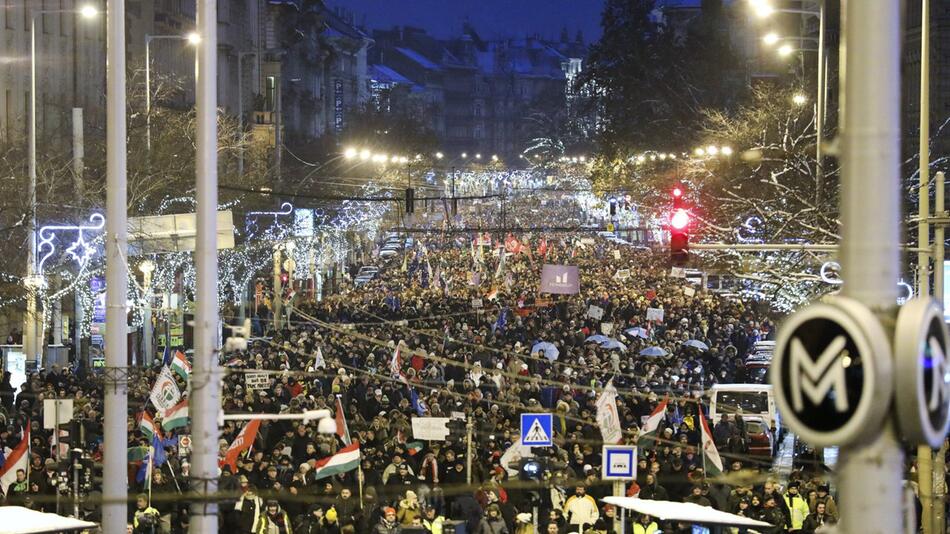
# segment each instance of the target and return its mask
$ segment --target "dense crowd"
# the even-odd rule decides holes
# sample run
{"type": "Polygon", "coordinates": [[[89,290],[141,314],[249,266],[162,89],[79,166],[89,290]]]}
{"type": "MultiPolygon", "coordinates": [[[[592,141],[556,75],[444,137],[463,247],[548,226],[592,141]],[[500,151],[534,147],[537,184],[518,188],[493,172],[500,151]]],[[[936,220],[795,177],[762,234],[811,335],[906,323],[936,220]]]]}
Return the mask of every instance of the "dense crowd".
{"type": "MultiPolygon", "coordinates": [[[[301,291],[290,304],[289,321],[252,341],[247,351],[222,355],[227,372],[221,395],[225,412],[298,413],[306,409],[341,409],[348,433],[320,434],[316,422],[264,421],[250,449],[221,471],[221,531],[255,534],[445,532],[459,522],[475,534],[532,533],[536,521],[540,533],[613,532],[618,510],[599,501],[614,489],[600,478],[602,437],[595,419],[597,398],[609,381],[619,390],[617,405],[625,443],[641,445],[637,479],[624,487],[627,495],[700,504],[770,522],[772,532],[809,531],[836,520],[835,502],[819,473],[797,470],[781,483],[769,473],[771,459],[750,456],[742,417],[724,417],[711,429],[727,472],[707,477],[700,446],[699,415],[708,409],[704,393],[714,384],[746,381],[745,357],[756,341],[774,338],[775,328],[768,309],[761,304],[718,295],[672,274],[665,257],[589,234],[480,235],[433,231],[420,234],[395,259],[376,261],[383,268],[372,282],[315,300],[301,291]],[[533,450],[544,466],[541,482],[525,480],[508,450],[519,445],[519,413],[553,412],[555,447],[533,450]],[[581,277],[579,295],[539,294],[541,265],[577,264],[581,277]],[[462,431],[442,441],[423,441],[413,437],[412,417],[449,417],[460,421],[462,431]],[[317,478],[324,461],[347,446],[350,439],[359,444],[359,468],[317,478]],[[645,420],[664,399],[668,406],[657,436],[644,440],[639,431],[645,420]],[[587,339],[601,333],[625,345],[608,349],[587,339]],[[249,383],[248,375],[271,370],[267,384],[249,383]],[[646,347],[661,347],[666,356],[640,356],[646,347]],[[663,309],[663,318],[647,321],[647,309],[663,309]],[[538,342],[549,342],[556,350],[532,350],[538,342]],[[688,340],[700,340],[709,350],[683,344],[688,340]]],[[[75,398],[75,417],[64,440],[86,450],[92,462],[102,459],[101,376],[82,365],[34,374],[18,393],[11,390],[8,375],[0,387],[7,423],[0,440],[13,449],[28,421],[32,443],[30,473],[4,490],[7,502],[54,511],[57,492],[67,491],[51,452],[51,431],[41,428],[43,398],[75,398]]],[[[166,456],[160,464],[130,454],[130,526],[136,532],[184,532],[189,521],[183,498],[189,478],[188,450],[176,438],[191,434],[188,425],[165,431],[160,442],[166,456]]],[[[142,433],[142,419],[152,419],[159,428],[163,415],[148,400],[159,368],[134,371],[129,382],[129,449],[140,452],[156,442],[142,433]]],[[[665,524],[647,516],[627,516],[628,532],[691,532],[691,525],[665,524]]],[[[227,421],[220,435],[222,457],[244,424],[227,421]]],[[[96,519],[95,484],[85,496],[89,517],[96,519]]],[[[266,303],[259,303],[258,318],[269,326],[266,303]]],[[[181,391],[188,391],[187,379],[177,378],[181,391]]]]}

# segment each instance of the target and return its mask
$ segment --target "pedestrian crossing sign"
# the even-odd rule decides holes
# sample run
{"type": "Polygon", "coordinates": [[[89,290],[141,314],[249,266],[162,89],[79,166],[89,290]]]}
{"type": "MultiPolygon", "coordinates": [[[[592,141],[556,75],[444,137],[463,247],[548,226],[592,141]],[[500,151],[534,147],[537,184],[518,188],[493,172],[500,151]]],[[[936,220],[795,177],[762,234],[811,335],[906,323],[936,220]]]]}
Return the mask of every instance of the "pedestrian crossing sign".
{"type": "Polygon", "coordinates": [[[553,418],[551,413],[526,413],[521,415],[521,440],[523,445],[531,447],[544,447],[553,445],[553,418]]]}

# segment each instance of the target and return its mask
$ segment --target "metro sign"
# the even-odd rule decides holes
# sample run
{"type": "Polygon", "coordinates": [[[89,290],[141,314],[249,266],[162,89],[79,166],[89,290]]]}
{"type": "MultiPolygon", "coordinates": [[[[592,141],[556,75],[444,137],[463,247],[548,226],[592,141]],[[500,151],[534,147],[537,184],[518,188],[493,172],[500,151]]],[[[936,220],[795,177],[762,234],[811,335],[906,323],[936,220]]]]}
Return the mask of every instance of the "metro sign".
{"type": "Polygon", "coordinates": [[[950,425],[950,359],[948,355],[948,342],[950,336],[943,318],[943,311],[937,302],[928,298],[911,299],[899,312],[895,332],[896,382],[897,391],[896,402],[899,426],[903,437],[910,442],[929,445],[936,448],[941,445],[950,425]]]}
{"type": "Polygon", "coordinates": [[[826,303],[815,304],[790,317],[779,332],[774,355],[772,378],[777,403],[783,419],[791,430],[815,446],[844,445],[862,440],[878,431],[886,415],[892,391],[890,345],[876,317],[864,306],[853,300],[837,297],[826,303]]]}

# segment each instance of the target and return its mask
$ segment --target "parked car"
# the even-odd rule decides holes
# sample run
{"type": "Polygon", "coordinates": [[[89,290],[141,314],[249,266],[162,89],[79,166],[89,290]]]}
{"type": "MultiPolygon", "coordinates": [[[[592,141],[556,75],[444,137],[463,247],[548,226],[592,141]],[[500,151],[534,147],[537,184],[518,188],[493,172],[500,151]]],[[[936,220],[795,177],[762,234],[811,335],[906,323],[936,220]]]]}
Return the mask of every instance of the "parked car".
{"type": "Polygon", "coordinates": [[[749,455],[757,457],[770,458],[773,456],[773,437],[770,429],[765,419],[761,417],[753,416],[743,417],[748,438],[749,455]]]}

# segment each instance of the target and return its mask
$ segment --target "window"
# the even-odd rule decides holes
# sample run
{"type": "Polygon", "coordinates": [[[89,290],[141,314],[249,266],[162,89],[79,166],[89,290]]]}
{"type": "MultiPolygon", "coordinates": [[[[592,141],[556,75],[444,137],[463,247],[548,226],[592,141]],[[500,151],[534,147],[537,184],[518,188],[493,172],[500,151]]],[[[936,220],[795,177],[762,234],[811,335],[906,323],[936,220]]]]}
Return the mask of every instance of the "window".
{"type": "Polygon", "coordinates": [[[3,4],[4,6],[4,11],[5,29],[14,29],[14,9],[13,0],[4,0],[3,4]]]}
{"type": "Polygon", "coordinates": [[[482,115],[482,106],[479,102],[474,105],[474,116],[477,117],[481,117],[482,115]]]}
{"type": "Polygon", "coordinates": [[[266,80],[265,95],[265,110],[274,112],[276,103],[276,76],[267,76],[266,80]]]}
{"type": "Polygon", "coordinates": [[[759,414],[768,412],[768,394],[764,392],[744,392],[722,391],[718,393],[717,402],[717,411],[723,413],[736,413],[741,409],[743,414],[759,414]]]}

